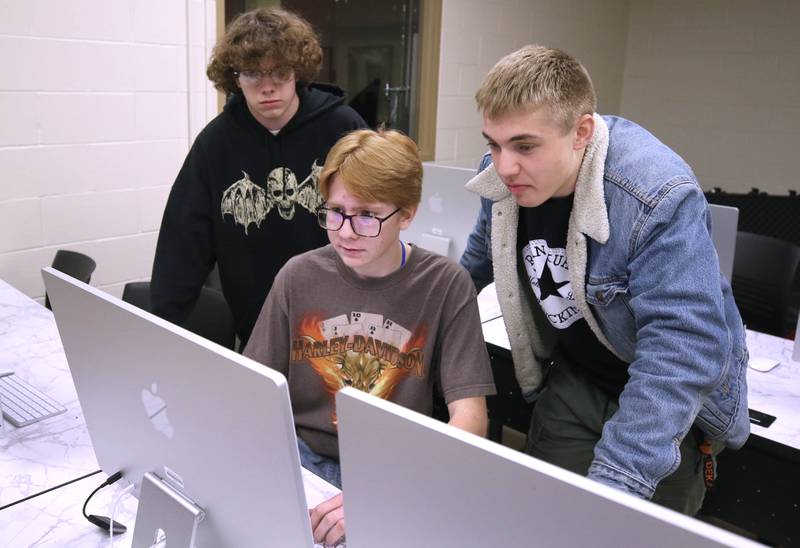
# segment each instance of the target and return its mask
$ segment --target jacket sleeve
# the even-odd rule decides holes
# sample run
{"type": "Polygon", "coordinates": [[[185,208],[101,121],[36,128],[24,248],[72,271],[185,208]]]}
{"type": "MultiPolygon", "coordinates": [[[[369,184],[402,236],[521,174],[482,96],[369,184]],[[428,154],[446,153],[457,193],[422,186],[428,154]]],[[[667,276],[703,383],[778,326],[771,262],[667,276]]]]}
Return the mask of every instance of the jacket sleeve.
{"type": "Polygon", "coordinates": [[[158,238],[151,280],[151,312],[174,323],[181,323],[187,318],[194,306],[206,278],[216,261],[213,243],[213,224],[209,189],[205,177],[208,172],[203,165],[204,152],[196,143],[189,152],[172,188],[165,209],[158,238]]]}
{"type": "MultiPolygon", "coordinates": [[[[481,198],[481,205],[476,223],[468,238],[465,249],[460,259],[460,263],[469,273],[478,291],[493,281],[493,268],[491,254],[491,211],[492,203],[489,199],[481,198]]],[[[491,155],[487,153],[483,156],[478,169],[478,174],[491,164],[491,155]]]]}
{"type": "Polygon", "coordinates": [[[636,344],[634,358],[628,367],[630,377],[619,399],[619,410],[605,423],[588,476],[644,498],[651,498],[659,482],[677,469],[681,459],[679,447],[694,422],[705,395],[723,379],[732,345],[731,336],[726,323],[717,261],[713,260],[715,253],[706,223],[707,215],[705,200],[696,182],[678,181],[649,212],[642,226],[632,236],[631,255],[628,260],[628,301],[636,328],[636,344]]]}

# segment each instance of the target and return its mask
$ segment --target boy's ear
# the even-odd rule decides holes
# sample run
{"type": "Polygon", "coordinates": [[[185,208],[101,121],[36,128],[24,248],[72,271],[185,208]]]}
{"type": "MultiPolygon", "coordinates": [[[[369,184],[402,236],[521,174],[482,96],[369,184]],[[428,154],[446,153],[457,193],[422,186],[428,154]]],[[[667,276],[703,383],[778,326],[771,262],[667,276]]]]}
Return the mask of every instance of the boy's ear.
{"type": "Polygon", "coordinates": [[[418,204],[412,207],[404,208],[397,214],[400,216],[400,226],[402,230],[407,229],[410,225],[414,218],[418,209],[418,204]]]}
{"type": "Polygon", "coordinates": [[[577,150],[582,149],[588,146],[592,139],[595,125],[593,114],[583,114],[579,119],[577,123],[574,144],[574,149],[577,150]]]}

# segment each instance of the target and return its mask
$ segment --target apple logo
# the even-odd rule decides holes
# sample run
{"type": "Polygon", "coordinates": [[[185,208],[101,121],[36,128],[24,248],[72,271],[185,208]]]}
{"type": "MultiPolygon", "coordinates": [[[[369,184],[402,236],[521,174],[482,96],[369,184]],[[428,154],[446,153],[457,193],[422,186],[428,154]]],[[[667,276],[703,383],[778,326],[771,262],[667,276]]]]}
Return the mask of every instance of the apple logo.
{"type": "Polygon", "coordinates": [[[141,395],[143,405],[149,419],[156,430],[170,439],[174,436],[174,429],[170,423],[167,414],[167,406],[163,398],[157,396],[157,384],[153,383],[150,390],[143,389],[141,395]]]}
{"type": "Polygon", "coordinates": [[[428,202],[430,210],[434,213],[442,213],[444,208],[443,207],[443,200],[441,194],[437,190],[430,198],[429,196],[428,202]]]}

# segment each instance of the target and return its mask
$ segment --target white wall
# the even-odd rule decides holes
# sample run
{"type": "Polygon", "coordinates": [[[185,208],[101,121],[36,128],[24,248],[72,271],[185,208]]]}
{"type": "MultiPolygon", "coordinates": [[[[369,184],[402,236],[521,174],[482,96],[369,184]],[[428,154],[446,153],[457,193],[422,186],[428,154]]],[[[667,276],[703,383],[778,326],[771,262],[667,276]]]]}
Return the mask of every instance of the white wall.
{"type": "Polygon", "coordinates": [[[50,264],[57,248],[71,249],[91,255],[98,264],[91,283],[119,295],[125,282],[149,277],[158,228],[167,194],[194,136],[216,112],[216,95],[205,78],[205,66],[216,32],[215,0],[0,0],[0,225],[0,277],[34,298],[44,296],[39,267],[50,264]]]}
{"type": "Polygon", "coordinates": [[[704,188],[720,187],[731,192],[747,192],[754,186],[775,194],[786,194],[789,189],[800,190],[800,180],[796,164],[797,144],[800,139],[800,2],[793,0],[722,0],[712,1],[638,0],[632,3],[628,46],[623,89],[622,113],[645,126],[678,152],[692,165],[704,188]]]}
{"type": "Polygon", "coordinates": [[[626,0],[443,0],[442,30],[437,117],[436,162],[475,168],[486,147],[485,140],[481,135],[481,118],[476,109],[474,94],[488,71],[502,56],[530,43],[539,43],[563,49],[579,58],[591,73],[598,96],[600,113],[619,113],[620,109],[630,3],[626,0]]]}
{"type": "Polygon", "coordinates": [[[785,0],[500,0],[484,2],[470,0],[444,0],[440,71],[436,160],[441,163],[474,167],[484,148],[473,95],[485,74],[501,56],[527,43],[538,42],[564,49],[582,60],[592,75],[598,94],[600,113],[620,114],[642,124],[684,157],[695,170],[704,189],[719,187],[730,192],[748,192],[752,186],[774,194],[786,194],[789,189],[800,190],[800,178],[794,163],[800,135],[800,0],[785,0]]]}

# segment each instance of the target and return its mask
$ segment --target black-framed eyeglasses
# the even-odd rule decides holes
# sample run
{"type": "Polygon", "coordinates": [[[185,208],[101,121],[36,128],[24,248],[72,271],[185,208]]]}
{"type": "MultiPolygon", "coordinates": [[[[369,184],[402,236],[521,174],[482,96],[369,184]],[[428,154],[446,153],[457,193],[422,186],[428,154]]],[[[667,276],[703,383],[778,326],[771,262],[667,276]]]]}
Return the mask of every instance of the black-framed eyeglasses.
{"type": "Polygon", "coordinates": [[[380,233],[383,223],[403,208],[398,208],[388,215],[382,218],[369,214],[356,214],[348,215],[336,209],[332,209],[325,207],[319,207],[317,210],[317,216],[319,224],[322,228],[332,231],[337,231],[341,229],[345,221],[349,219],[353,232],[358,235],[364,237],[377,237],[380,233]]]}
{"type": "Polygon", "coordinates": [[[294,77],[294,71],[292,67],[287,65],[281,65],[268,70],[255,69],[251,70],[234,71],[234,75],[239,81],[240,85],[250,87],[255,87],[261,85],[265,77],[269,77],[272,82],[277,85],[283,84],[288,82],[294,77]]]}

